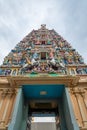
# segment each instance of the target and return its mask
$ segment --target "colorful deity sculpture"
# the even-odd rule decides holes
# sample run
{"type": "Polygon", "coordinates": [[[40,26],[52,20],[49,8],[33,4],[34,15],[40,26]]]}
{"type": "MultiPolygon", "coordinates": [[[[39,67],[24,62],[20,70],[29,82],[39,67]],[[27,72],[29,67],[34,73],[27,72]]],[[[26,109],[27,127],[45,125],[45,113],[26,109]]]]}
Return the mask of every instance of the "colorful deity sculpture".
{"type": "Polygon", "coordinates": [[[80,64],[83,64],[84,62],[83,58],[80,56],[78,60],[79,60],[80,64]]]}
{"type": "Polygon", "coordinates": [[[35,51],[33,55],[34,60],[35,59],[38,59],[38,53],[35,51]]]}
{"type": "Polygon", "coordinates": [[[50,49],[49,58],[52,59],[54,58],[54,50],[52,49],[50,49]]]}
{"type": "Polygon", "coordinates": [[[56,62],[54,58],[53,57],[50,61],[51,64],[54,65],[56,64],[56,62]]]}
{"type": "Polygon", "coordinates": [[[78,65],[79,61],[78,58],[79,60],[79,56],[77,55],[74,56],[75,63],[77,63],[78,65]]]}
{"type": "Polygon", "coordinates": [[[37,41],[36,44],[39,45],[41,44],[40,41],[37,41]]]}
{"type": "Polygon", "coordinates": [[[51,43],[50,39],[49,41],[48,39],[47,44],[50,45],[51,43]]]}
{"type": "Polygon", "coordinates": [[[69,64],[73,64],[73,58],[70,54],[67,58],[67,60],[69,64]]]}
{"type": "MultiPolygon", "coordinates": [[[[42,26],[41,29],[37,30],[34,30],[28,35],[13,49],[12,50],[9,54],[4,60],[3,64],[3,68],[15,68],[17,67],[16,71],[19,67],[20,71],[18,72],[21,72],[21,68],[24,75],[28,70],[29,74],[33,69],[36,70],[36,68],[38,72],[44,71],[48,72],[50,68],[51,69],[52,69],[62,73],[66,73],[67,68],[68,64],[70,66],[78,66],[79,64],[84,65],[85,65],[83,60],[81,56],[71,47],[69,43],[65,40],[57,33],[53,30],[49,30],[44,27],[46,26],[42,26]],[[45,64],[42,64],[43,63],[45,64]]],[[[80,73],[82,73],[82,69],[87,75],[87,69],[85,68],[80,69],[82,68],[77,68],[77,72],[80,73]]],[[[11,71],[7,70],[6,69],[5,74],[9,74],[10,72],[11,71]]],[[[14,70],[14,72],[12,71],[14,75],[17,74],[14,70]]],[[[2,73],[1,71],[0,73],[2,73]]]]}

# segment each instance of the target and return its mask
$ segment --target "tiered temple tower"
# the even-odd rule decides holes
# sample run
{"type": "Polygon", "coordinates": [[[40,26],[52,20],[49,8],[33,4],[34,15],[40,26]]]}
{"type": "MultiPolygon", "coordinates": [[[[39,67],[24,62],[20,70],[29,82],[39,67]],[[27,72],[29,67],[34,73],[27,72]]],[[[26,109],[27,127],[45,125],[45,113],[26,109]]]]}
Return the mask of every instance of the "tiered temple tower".
{"type": "Polygon", "coordinates": [[[26,130],[27,124],[27,119],[29,115],[30,110],[39,110],[58,109],[58,113],[59,119],[60,124],[59,129],[64,130],[87,130],[87,66],[84,61],[81,55],[65,40],[57,33],[54,29],[50,30],[46,28],[46,25],[41,25],[41,29],[31,31],[23,40],[18,43],[4,59],[3,63],[0,67],[0,130],[26,130]]]}

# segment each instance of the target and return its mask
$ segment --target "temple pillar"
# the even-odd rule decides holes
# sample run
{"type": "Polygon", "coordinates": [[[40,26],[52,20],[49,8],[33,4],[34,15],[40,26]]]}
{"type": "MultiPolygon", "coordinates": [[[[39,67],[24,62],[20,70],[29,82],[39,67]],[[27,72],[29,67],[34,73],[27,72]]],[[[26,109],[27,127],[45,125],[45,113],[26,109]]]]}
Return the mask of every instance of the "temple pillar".
{"type": "Polygon", "coordinates": [[[8,129],[9,130],[20,130],[21,125],[20,127],[20,125],[22,121],[23,115],[23,107],[24,107],[23,103],[23,99],[22,88],[19,88],[15,102],[14,109],[12,116],[12,118],[9,124],[8,129]]]}
{"type": "Polygon", "coordinates": [[[80,130],[86,130],[87,128],[87,106],[86,102],[87,98],[86,100],[87,96],[86,97],[87,93],[87,90],[83,88],[73,88],[75,89],[71,89],[70,92],[71,100],[73,105],[74,111],[76,118],[77,121],[79,126],[80,130]]]}
{"type": "Polygon", "coordinates": [[[11,119],[11,115],[14,103],[14,101],[16,96],[16,92],[15,94],[16,90],[14,89],[2,88],[0,91],[0,130],[6,130],[8,126],[8,122],[11,121],[8,119],[11,119]]]}
{"type": "Polygon", "coordinates": [[[71,102],[69,92],[67,87],[66,86],[63,94],[63,103],[64,113],[66,121],[67,128],[71,130],[79,130],[79,127],[76,121],[74,113],[71,102]]]}
{"type": "Polygon", "coordinates": [[[79,109],[77,96],[73,93],[70,93],[72,103],[75,115],[76,119],[78,123],[79,127],[82,127],[83,123],[82,121],[82,117],[80,113],[80,109],[79,109]]]}

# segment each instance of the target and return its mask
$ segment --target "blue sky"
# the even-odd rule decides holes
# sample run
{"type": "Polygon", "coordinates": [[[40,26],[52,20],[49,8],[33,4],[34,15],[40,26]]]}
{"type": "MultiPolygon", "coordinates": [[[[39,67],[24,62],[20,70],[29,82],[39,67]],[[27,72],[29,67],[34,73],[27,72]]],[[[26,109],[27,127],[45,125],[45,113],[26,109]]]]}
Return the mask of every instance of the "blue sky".
{"type": "Polygon", "coordinates": [[[39,29],[41,24],[46,24],[48,29],[54,29],[62,36],[80,53],[84,59],[84,60],[87,64],[87,0],[77,0],[79,1],[73,0],[0,0],[0,64],[1,64],[5,56],[14,48],[16,44],[24,38],[28,33],[34,29],[39,29]]]}

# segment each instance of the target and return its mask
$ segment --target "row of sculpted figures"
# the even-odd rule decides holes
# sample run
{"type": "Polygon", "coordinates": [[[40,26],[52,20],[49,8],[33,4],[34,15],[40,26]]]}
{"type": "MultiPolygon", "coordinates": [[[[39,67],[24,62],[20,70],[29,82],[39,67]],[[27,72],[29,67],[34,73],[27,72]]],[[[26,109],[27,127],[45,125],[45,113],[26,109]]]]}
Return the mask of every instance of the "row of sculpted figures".
{"type": "MultiPolygon", "coordinates": [[[[22,56],[22,60],[19,62],[21,67],[20,68],[18,73],[22,74],[21,73],[31,72],[35,72],[33,71],[38,72],[54,72],[58,73],[67,74],[67,71],[65,61],[64,63],[63,58],[59,59],[61,60],[57,59],[57,56],[54,50],[54,49],[51,48],[47,54],[47,56],[45,60],[41,60],[40,54],[37,50],[37,48],[32,55],[30,53],[30,55],[25,52],[22,56]]],[[[81,65],[80,67],[76,67],[76,70],[77,74],[87,74],[87,67],[82,67],[81,69],[81,65]]],[[[5,71],[1,70],[0,69],[0,73],[3,73],[5,75],[9,75],[11,73],[11,69],[7,68],[9,69],[3,70],[5,71]]],[[[14,76],[16,72],[15,73],[16,70],[12,72],[13,74],[14,76]]],[[[9,65],[10,67],[10,64],[9,65]]]]}

